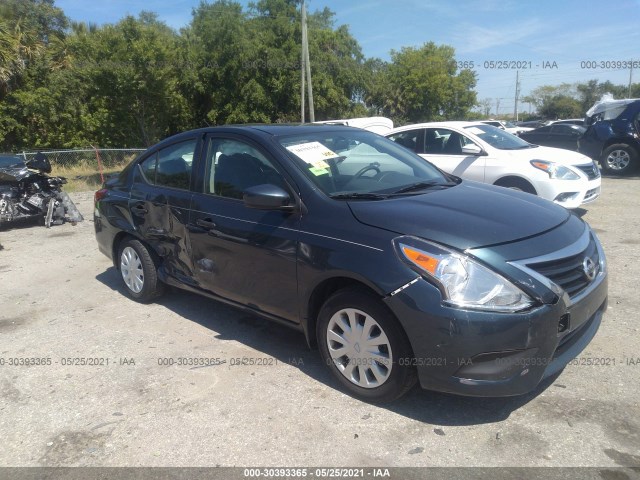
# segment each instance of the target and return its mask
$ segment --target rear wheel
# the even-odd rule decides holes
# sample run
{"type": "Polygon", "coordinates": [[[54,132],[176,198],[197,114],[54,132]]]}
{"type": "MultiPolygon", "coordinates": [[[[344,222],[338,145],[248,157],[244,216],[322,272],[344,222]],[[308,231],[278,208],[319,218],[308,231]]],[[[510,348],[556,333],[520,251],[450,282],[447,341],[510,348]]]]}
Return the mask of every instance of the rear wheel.
{"type": "Polygon", "coordinates": [[[605,149],[602,155],[601,162],[602,167],[605,173],[616,175],[625,175],[637,168],[638,164],[638,154],[635,149],[628,145],[624,144],[614,144],[605,149]]]}
{"type": "Polygon", "coordinates": [[[164,290],[164,284],[158,279],[156,262],[145,245],[136,239],[127,239],[120,245],[118,257],[119,259],[119,270],[128,295],[138,301],[145,303],[150,301],[156,298],[162,294],[164,290]]]}
{"type": "Polygon", "coordinates": [[[318,342],[321,356],[334,376],[349,393],[364,400],[378,402],[389,402],[403,396],[415,385],[417,376],[411,360],[413,356],[409,343],[404,332],[396,319],[378,298],[362,289],[349,288],[337,292],[326,301],[319,314],[318,323],[318,342]]]}

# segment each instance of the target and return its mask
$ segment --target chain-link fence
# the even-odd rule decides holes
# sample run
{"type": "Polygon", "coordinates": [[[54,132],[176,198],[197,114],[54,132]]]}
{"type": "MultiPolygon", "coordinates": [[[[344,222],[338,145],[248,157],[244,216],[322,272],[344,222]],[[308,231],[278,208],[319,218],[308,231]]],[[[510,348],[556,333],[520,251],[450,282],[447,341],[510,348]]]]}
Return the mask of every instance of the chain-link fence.
{"type": "Polygon", "coordinates": [[[19,153],[27,162],[39,152],[45,155],[53,165],[69,167],[83,163],[95,164],[98,168],[108,168],[120,165],[133,159],[145,150],[141,148],[132,148],[124,149],[112,148],[108,149],[96,148],[86,148],[82,149],[58,150],[32,150],[19,153]]]}

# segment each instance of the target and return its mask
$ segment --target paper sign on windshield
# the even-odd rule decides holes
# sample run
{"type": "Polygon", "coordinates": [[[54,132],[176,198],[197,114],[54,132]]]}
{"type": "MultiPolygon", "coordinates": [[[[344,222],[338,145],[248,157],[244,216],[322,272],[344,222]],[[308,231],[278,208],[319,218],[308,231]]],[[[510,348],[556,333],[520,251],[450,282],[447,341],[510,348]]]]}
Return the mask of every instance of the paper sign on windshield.
{"type": "Polygon", "coordinates": [[[337,154],[318,142],[310,142],[297,145],[288,146],[287,149],[312,166],[317,169],[328,169],[329,167],[325,160],[339,157],[339,155],[337,154]]]}
{"type": "Polygon", "coordinates": [[[476,135],[480,135],[486,133],[481,129],[477,127],[470,127],[466,129],[469,132],[476,135]]]}

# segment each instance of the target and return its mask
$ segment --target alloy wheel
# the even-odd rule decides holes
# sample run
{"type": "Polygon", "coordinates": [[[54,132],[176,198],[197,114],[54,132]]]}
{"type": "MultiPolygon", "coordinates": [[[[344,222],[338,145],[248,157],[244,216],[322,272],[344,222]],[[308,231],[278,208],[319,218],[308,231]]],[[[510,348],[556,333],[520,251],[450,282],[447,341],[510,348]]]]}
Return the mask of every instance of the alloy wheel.
{"type": "Polygon", "coordinates": [[[624,150],[614,150],[609,153],[606,159],[607,167],[611,170],[615,171],[619,171],[623,170],[628,167],[631,160],[628,152],[624,150]]]}

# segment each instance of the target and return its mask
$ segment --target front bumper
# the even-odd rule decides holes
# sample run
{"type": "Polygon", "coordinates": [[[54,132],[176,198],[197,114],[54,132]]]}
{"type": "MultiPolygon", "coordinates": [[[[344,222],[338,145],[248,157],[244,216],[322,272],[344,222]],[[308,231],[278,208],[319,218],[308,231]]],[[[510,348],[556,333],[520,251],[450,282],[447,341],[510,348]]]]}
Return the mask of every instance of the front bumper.
{"type": "Polygon", "coordinates": [[[442,305],[439,291],[425,280],[421,279],[394,295],[386,298],[386,302],[403,325],[415,353],[413,359],[397,359],[416,366],[421,387],[426,389],[472,396],[510,396],[524,394],[534,390],[541,380],[558,372],[585,348],[597,331],[607,307],[607,277],[604,273],[588,290],[572,301],[565,295],[554,304],[544,305],[524,313],[508,314],[455,309],[442,305]]]}
{"type": "Polygon", "coordinates": [[[588,181],[560,181],[552,180],[543,185],[538,193],[542,197],[550,200],[568,209],[574,209],[586,204],[594,201],[599,197],[601,190],[601,176],[588,181]]]}

